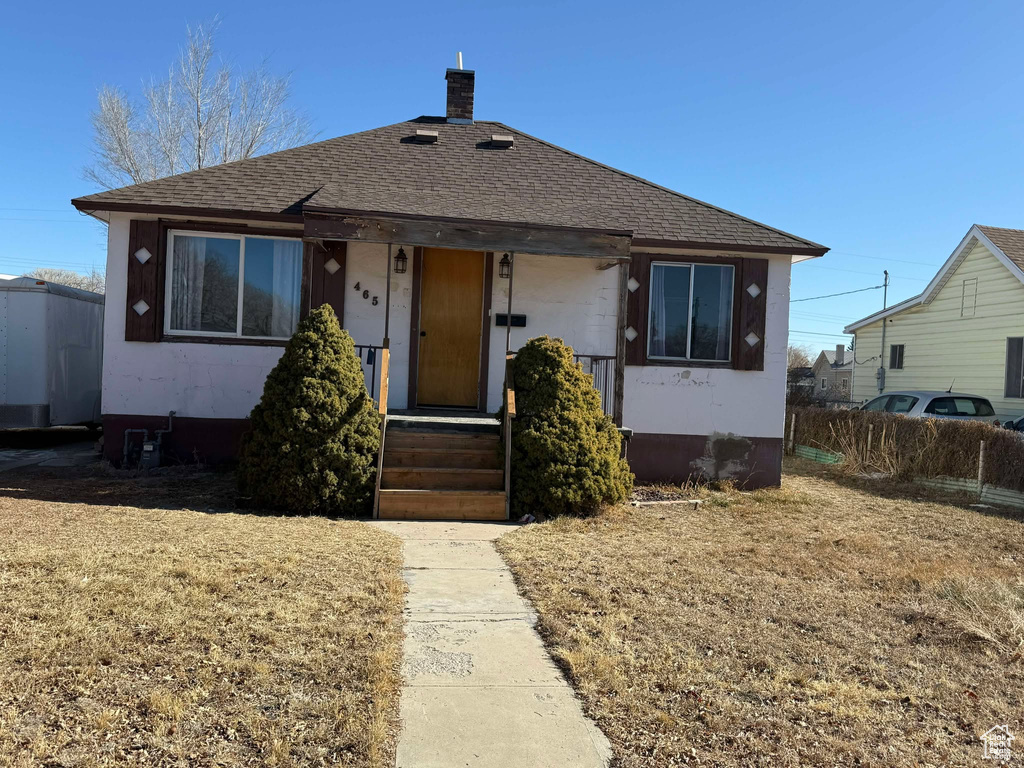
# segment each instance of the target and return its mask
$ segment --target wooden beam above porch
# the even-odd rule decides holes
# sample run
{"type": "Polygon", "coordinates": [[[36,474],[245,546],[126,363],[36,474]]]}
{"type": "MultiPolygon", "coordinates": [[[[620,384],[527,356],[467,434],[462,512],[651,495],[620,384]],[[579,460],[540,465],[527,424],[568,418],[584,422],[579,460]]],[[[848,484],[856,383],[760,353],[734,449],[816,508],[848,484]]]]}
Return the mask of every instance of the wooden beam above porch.
{"type": "Polygon", "coordinates": [[[629,260],[631,236],[630,232],[563,228],[490,222],[456,221],[307,212],[304,218],[304,235],[305,239],[338,240],[487,251],[510,252],[623,260],[629,260]]]}

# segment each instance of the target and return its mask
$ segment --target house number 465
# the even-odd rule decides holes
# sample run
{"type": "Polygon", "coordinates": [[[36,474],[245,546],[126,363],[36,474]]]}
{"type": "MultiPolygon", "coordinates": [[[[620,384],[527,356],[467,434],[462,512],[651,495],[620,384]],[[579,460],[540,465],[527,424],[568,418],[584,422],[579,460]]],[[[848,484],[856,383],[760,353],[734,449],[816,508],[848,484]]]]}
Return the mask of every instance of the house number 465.
{"type": "MultiPolygon", "coordinates": [[[[364,288],[362,291],[362,299],[370,299],[370,292],[364,288]]],[[[373,306],[378,305],[378,296],[374,295],[371,302],[373,306]]],[[[354,287],[354,290],[359,291],[361,287],[359,282],[357,282],[354,287]]]]}

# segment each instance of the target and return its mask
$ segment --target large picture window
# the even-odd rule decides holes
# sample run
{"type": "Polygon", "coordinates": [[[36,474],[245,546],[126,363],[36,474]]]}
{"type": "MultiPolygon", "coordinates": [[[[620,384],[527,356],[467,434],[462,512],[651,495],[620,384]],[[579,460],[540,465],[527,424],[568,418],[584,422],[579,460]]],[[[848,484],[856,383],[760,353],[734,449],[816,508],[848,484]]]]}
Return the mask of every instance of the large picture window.
{"type": "Polygon", "coordinates": [[[198,335],[276,339],[288,339],[295,331],[299,316],[301,285],[302,242],[294,239],[173,231],[169,232],[165,332],[170,335],[198,335]]]}
{"type": "Polygon", "coordinates": [[[652,262],[650,280],[648,330],[648,357],[675,360],[688,360],[706,362],[726,362],[730,360],[732,329],[734,266],[729,265],[691,264],[652,262]]]}

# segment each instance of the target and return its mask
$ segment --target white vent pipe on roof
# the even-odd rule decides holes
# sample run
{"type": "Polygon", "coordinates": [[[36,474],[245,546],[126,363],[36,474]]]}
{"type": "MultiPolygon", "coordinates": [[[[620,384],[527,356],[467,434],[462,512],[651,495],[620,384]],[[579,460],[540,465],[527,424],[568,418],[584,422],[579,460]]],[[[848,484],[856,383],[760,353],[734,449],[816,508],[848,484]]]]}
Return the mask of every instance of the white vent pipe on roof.
{"type": "Polygon", "coordinates": [[[463,64],[462,53],[460,50],[457,54],[457,69],[462,70],[463,68],[463,64]]]}

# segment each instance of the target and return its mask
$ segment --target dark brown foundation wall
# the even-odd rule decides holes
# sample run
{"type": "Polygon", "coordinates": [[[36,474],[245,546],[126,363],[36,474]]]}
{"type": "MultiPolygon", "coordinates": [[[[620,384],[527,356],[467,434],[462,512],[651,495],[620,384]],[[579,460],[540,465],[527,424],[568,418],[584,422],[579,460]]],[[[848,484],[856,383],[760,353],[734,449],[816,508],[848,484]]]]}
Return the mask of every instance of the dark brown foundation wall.
{"type": "MultiPolygon", "coordinates": [[[[780,485],[783,444],[782,438],[749,438],[730,435],[703,436],[636,433],[627,445],[629,463],[639,482],[681,483],[699,478],[731,480],[739,487],[750,489],[780,485]]],[[[175,417],[172,432],[163,439],[165,461],[217,465],[237,459],[243,435],[250,429],[248,419],[215,419],[175,417]]],[[[154,430],[167,428],[167,416],[133,415],[105,415],[103,419],[104,435],[104,457],[118,467],[122,461],[125,429],[148,429],[152,440],[154,430]]],[[[132,443],[140,443],[143,435],[131,435],[132,443]]]]}
{"type": "MultiPolygon", "coordinates": [[[[213,465],[235,460],[240,450],[242,437],[249,429],[249,419],[221,419],[177,417],[173,421],[173,431],[163,437],[162,446],[166,463],[180,462],[213,465]]],[[[151,439],[155,439],[154,430],[167,428],[168,416],[132,415],[103,415],[103,428],[104,457],[116,466],[120,466],[123,454],[125,429],[149,429],[151,439]]],[[[141,443],[143,434],[133,434],[129,437],[135,445],[141,443]]]]}
{"type": "Polygon", "coordinates": [[[709,436],[635,433],[629,443],[627,457],[638,482],[665,482],[677,484],[696,479],[732,480],[738,488],[749,489],[780,485],[783,450],[783,438],[756,438],[731,435],[715,435],[709,436]]]}

